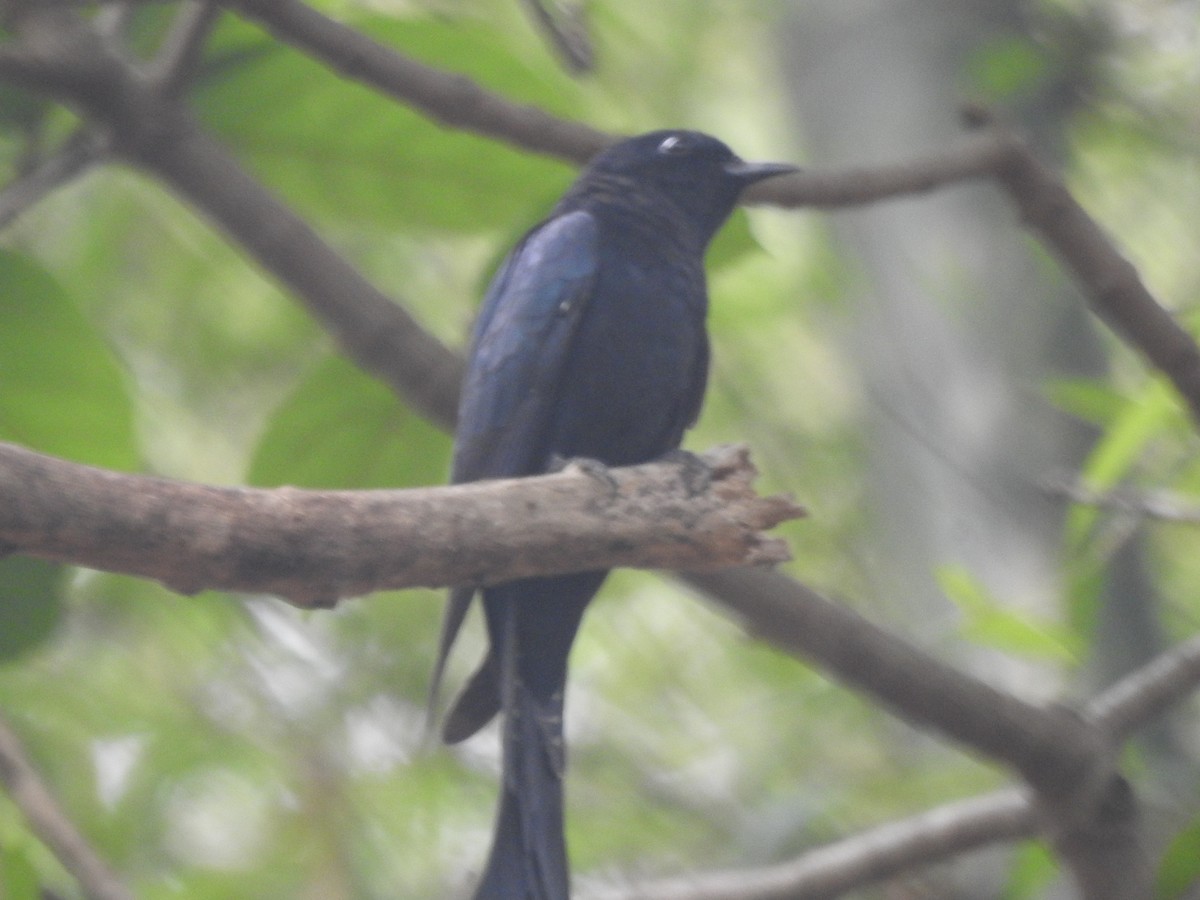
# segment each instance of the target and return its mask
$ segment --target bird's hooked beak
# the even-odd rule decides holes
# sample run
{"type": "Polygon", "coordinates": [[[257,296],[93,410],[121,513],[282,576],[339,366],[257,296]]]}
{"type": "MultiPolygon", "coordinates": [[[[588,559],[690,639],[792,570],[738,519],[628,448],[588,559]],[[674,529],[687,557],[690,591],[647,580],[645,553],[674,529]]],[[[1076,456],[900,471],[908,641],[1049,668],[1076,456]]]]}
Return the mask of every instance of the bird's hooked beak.
{"type": "Polygon", "coordinates": [[[739,159],[735,159],[725,164],[725,171],[746,186],[771,177],[794,173],[800,171],[799,167],[787,163],[765,162],[747,162],[739,159]]]}

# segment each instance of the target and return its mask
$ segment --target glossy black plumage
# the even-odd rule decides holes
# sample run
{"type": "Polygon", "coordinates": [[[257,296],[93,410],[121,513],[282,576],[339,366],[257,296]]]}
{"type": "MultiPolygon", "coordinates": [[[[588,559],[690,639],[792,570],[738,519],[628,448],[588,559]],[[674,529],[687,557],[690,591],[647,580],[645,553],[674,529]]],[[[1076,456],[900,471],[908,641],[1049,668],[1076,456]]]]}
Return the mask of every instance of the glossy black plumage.
{"type": "MultiPolygon", "coordinates": [[[[646,462],[677,448],[700,408],[708,371],[704,251],[747,184],[793,170],[789,165],[744,163],[717,139],[690,131],[660,131],[623,141],[597,155],[543,223],[531,230],[510,254],[487,293],[477,321],[459,412],[452,477],[454,482],[542,473],[558,458],[586,457],[613,466],[646,462]]],[[[562,718],[567,657],[584,610],[607,573],[596,572],[511,583],[482,591],[491,649],[449,714],[443,732],[449,742],[465,739],[504,709],[502,793],[491,854],[476,894],[477,900],[566,900],[569,880],[563,836],[562,779],[565,763],[562,718]]],[[[471,599],[470,590],[452,592],[431,693],[435,695],[445,659],[471,599]]]]}

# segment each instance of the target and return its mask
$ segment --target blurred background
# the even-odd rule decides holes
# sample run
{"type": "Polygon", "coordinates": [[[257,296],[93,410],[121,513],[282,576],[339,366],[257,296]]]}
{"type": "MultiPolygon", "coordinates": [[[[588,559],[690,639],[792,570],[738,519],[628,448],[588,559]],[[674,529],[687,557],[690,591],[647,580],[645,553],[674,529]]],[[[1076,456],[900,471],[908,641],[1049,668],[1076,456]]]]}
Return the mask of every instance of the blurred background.
{"type": "MultiPolygon", "coordinates": [[[[992,184],[973,182],[910,199],[835,211],[739,211],[710,254],[714,367],[706,409],[686,446],[748,442],[768,490],[792,491],[812,514],[782,529],[796,552],[789,571],[939,656],[1029,700],[1081,700],[1197,628],[1195,529],[1067,506],[1044,490],[1047,479],[1081,475],[1090,483],[1200,492],[1194,429],[1175,394],[1087,313],[1079,294],[992,184]]],[[[78,824],[143,898],[436,898],[460,895],[481,863],[491,829],[498,763],[494,729],[454,751],[422,747],[423,706],[443,598],[433,591],[378,594],[307,614],[266,596],[179,595],[138,580],[11,557],[0,562],[0,707],[78,824]]],[[[963,102],[982,102],[1021,130],[1135,263],[1153,293],[1194,332],[1200,292],[1200,4],[1191,0],[753,0],[749,2],[590,0],[583,10],[595,68],[574,76],[517,0],[317,0],[312,5],[418,60],[470,77],[508,98],[620,134],[678,125],[714,132],[746,158],[791,160],[817,171],[916,159],[956,139],[963,102]]],[[[105,165],[51,194],[0,233],[0,438],[80,462],[212,483],[344,488],[439,484],[446,478],[450,440],[345,360],[297,304],[160,185],[131,170],[105,165]]],[[[663,575],[617,572],[592,609],[574,654],[569,709],[568,835],[579,892],[647,877],[778,862],[828,841],[1006,783],[1006,774],[910,727],[798,662],[755,643],[731,620],[663,575]]],[[[329,72],[228,12],[216,26],[192,100],[197,115],[259,177],[450,346],[462,347],[483,288],[502,254],[547,210],[574,175],[569,166],[437,125],[329,72]]],[[[1138,740],[1127,764],[1163,847],[1175,836],[1176,881],[1191,878],[1200,852],[1195,706],[1138,740]]],[[[983,853],[862,893],[867,898],[1069,897],[1050,854],[1033,844],[983,853]]],[[[0,91],[0,162],[6,181],[77,124],[63,108],[0,91]]],[[[0,795],[0,898],[41,882],[69,899],[78,889],[0,795]]],[[[141,4],[125,23],[131,45],[153,51],[177,7],[141,4]]],[[[484,642],[475,622],[450,667],[454,685],[472,668],[484,642]]]]}

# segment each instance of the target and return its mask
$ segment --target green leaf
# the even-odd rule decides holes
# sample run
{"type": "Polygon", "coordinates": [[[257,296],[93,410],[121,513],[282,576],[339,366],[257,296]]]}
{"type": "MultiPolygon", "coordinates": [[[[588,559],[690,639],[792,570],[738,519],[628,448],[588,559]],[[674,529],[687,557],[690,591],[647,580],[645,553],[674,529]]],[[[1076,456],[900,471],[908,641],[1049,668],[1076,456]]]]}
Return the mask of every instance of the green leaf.
{"type": "Polygon", "coordinates": [[[43,642],[54,629],[61,618],[62,608],[60,590],[62,571],[60,567],[51,563],[23,556],[10,556],[0,560],[0,663],[11,661],[43,642]]]}
{"type": "MultiPolygon", "coordinates": [[[[1178,397],[1173,388],[1162,378],[1148,382],[1142,394],[1119,415],[1093,449],[1081,472],[1084,481],[1093,489],[1100,490],[1111,488],[1127,477],[1151,441],[1163,435],[1172,423],[1183,415],[1178,397]]],[[[1092,530],[1099,514],[1095,508],[1078,506],[1071,510],[1066,523],[1067,546],[1078,547],[1092,530]]]]}
{"type": "Polygon", "coordinates": [[[1200,881],[1200,819],[1194,821],[1179,833],[1171,843],[1164,857],[1158,873],[1155,895],[1160,900],[1173,900],[1184,897],[1188,889],[1200,881]]]}
{"type": "Polygon", "coordinates": [[[325,358],[274,415],[252,461],[249,476],[251,483],[262,485],[288,484],[312,488],[380,488],[442,483],[448,468],[450,439],[419,416],[405,409],[385,386],[363,374],[340,356],[325,358]]]}
{"type": "Polygon", "coordinates": [[[1130,403],[1091,453],[1082,473],[1089,483],[1100,488],[1112,487],[1127,475],[1149,442],[1163,432],[1169,422],[1180,415],[1179,400],[1173,388],[1160,378],[1148,383],[1145,390],[1135,403],[1130,403]]]}
{"type": "Polygon", "coordinates": [[[745,211],[738,208],[714,239],[706,256],[706,264],[713,269],[732,263],[748,252],[761,248],[750,227],[749,219],[745,211]]]}
{"type": "Polygon", "coordinates": [[[1077,664],[1085,645],[1071,630],[1062,625],[1002,606],[969,570],[960,565],[945,565],[935,571],[936,580],[947,597],[958,606],[964,617],[963,633],[968,639],[1012,654],[1064,664],[1077,664]]]}
{"type": "Polygon", "coordinates": [[[1064,568],[1065,606],[1070,628],[1078,635],[1094,635],[1110,576],[1107,554],[1077,553],[1066,560],[1064,568]]]}
{"type": "Polygon", "coordinates": [[[983,95],[982,99],[989,102],[1011,102],[1018,97],[1032,93],[1037,86],[1044,81],[1050,69],[1050,61],[1042,49],[1027,38],[1009,37],[987,42],[974,54],[967,67],[967,73],[973,88],[983,95]]]}
{"type": "Polygon", "coordinates": [[[4,843],[0,843],[0,898],[7,900],[37,900],[41,896],[37,870],[20,847],[11,847],[4,843]]]}
{"type": "MultiPolygon", "coordinates": [[[[531,224],[573,177],[572,167],[463,131],[441,127],[424,115],[363,85],[330,77],[327,69],[307,57],[275,47],[247,57],[200,93],[196,102],[204,119],[226,139],[259,177],[310,216],[410,229],[431,228],[474,232],[523,220],[531,224]]],[[[397,21],[383,17],[360,16],[353,26],[403,53],[434,61],[441,70],[462,73],[508,97],[567,114],[578,91],[567,78],[536,75],[493,31],[468,22],[397,21]]],[[[258,34],[259,47],[272,45],[258,34]]]]}
{"type": "Polygon", "coordinates": [[[0,251],[0,370],[0,437],[46,453],[109,468],[130,470],[138,464],[126,378],[106,344],[76,308],[62,287],[34,261],[9,251],[0,251]]]}
{"type": "Polygon", "coordinates": [[[1047,846],[1041,843],[1029,843],[1019,849],[1015,856],[1015,860],[1007,888],[1003,896],[1007,900],[1033,900],[1044,896],[1048,887],[1060,872],[1055,856],[1047,846]]]}
{"type": "Polygon", "coordinates": [[[1043,389],[1045,396],[1058,408],[1085,421],[1101,426],[1109,426],[1129,405],[1129,400],[1118,393],[1108,384],[1085,378],[1063,378],[1048,380],[1043,389]]]}

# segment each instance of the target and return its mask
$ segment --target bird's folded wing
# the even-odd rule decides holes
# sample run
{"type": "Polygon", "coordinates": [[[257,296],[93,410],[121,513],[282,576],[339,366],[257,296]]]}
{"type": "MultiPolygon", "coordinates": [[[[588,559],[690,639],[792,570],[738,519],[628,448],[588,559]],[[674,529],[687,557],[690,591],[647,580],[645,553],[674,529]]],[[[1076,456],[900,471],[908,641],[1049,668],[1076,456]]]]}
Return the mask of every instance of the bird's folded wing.
{"type": "MultiPolygon", "coordinates": [[[[577,211],[553,217],[529,233],[508,258],[489,287],[476,324],[470,367],[465,378],[459,412],[452,477],[454,483],[497,477],[533,474],[545,466],[553,400],[569,350],[591,293],[599,263],[596,220],[589,213],[577,211]]],[[[429,694],[431,711],[435,708],[446,661],[474,592],[462,587],[450,595],[429,694]]]]}

